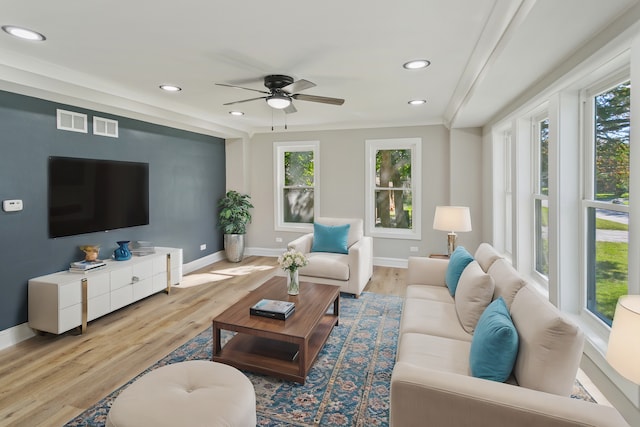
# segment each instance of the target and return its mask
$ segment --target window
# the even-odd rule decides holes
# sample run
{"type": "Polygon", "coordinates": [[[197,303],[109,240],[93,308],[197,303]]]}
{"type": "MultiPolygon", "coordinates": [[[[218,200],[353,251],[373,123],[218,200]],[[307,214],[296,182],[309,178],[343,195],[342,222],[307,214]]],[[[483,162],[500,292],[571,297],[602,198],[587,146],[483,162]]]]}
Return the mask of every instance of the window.
{"type": "Polygon", "coordinates": [[[586,247],[587,309],[607,324],[611,325],[617,300],[620,296],[628,293],[628,250],[629,234],[628,230],[629,214],[628,207],[630,128],[630,81],[616,81],[593,88],[587,92],[585,111],[588,129],[586,133],[588,158],[585,173],[585,197],[583,203],[585,211],[586,247]]]}
{"type": "Polygon", "coordinates": [[[314,218],[318,215],[319,207],[318,175],[319,167],[319,141],[303,142],[274,143],[274,153],[276,178],[275,189],[275,208],[276,230],[283,231],[311,231],[314,218]]]}
{"type": "Polygon", "coordinates": [[[534,244],[535,271],[547,279],[549,271],[548,258],[549,251],[548,236],[548,157],[549,135],[549,119],[545,117],[536,119],[533,126],[534,132],[534,137],[535,157],[534,155],[535,166],[534,170],[536,175],[533,198],[534,204],[534,229],[535,233],[534,244]]]}
{"type": "Polygon", "coordinates": [[[404,139],[372,140],[366,140],[367,161],[366,174],[366,220],[367,234],[377,237],[415,239],[421,239],[420,226],[420,173],[421,167],[420,138],[402,138],[404,139]]]}

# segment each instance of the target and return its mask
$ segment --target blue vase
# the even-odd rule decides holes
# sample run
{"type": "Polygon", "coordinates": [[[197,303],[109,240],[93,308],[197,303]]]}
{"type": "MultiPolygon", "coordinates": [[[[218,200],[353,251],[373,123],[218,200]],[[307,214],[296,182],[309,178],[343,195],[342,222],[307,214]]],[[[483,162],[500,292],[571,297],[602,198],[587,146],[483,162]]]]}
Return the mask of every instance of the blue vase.
{"type": "Polygon", "coordinates": [[[130,259],[132,255],[127,245],[131,242],[129,241],[119,241],[116,243],[120,246],[114,251],[114,259],[118,261],[122,261],[130,259]]]}

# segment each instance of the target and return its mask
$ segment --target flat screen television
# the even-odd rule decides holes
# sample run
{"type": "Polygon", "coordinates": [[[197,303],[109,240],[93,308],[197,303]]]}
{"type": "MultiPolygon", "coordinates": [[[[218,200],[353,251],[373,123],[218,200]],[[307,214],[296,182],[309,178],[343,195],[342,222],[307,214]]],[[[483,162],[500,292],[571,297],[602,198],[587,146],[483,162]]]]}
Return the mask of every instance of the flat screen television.
{"type": "Polygon", "coordinates": [[[48,208],[49,234],[51,238],[118,229],[149,224],[149,163],[62,157],[50,157],[48,168],[48,208]]]}

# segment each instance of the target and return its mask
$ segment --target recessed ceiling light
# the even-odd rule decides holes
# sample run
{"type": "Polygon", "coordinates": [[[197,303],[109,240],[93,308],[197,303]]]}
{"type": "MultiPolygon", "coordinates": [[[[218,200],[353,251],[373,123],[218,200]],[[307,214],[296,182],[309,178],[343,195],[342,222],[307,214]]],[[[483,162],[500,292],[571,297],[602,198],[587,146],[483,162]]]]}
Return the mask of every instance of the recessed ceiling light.
{"type": "Polygon", "coordinates": [[[170,92],[177,92],[182,90],[180,87],[173,85],[164,84],[159,86],[162,90],[170,92]]]}
{"type": "Polygon", "coordinates": [[[7,33],[13,36],[23,39],[33,41],[42,41],[47,40],[45,36],[37,32],[28,29],[10,25],[6,25],[1,28],[7,33]]]}
{"type": "Polygon", "coordinates": [[[413,105],[421,105],[426,103],[426,100],[422,99],[418,99],[414,100],[408,101],[408,104],[413,105]]]}
{"type": "Polygon", "coordinates": [[[431,64],[430,61],[423,59],[419,59],[421,60],[413,60],[405,63],[403,66],[406,69],[420,69],[428,67],[431,64]]]}
{"type": "Polygon", "coordinates": [[[230,111],[229,114],[235,116],[243,116],[244,114],[243,112],[239,111],[230,111]]]}

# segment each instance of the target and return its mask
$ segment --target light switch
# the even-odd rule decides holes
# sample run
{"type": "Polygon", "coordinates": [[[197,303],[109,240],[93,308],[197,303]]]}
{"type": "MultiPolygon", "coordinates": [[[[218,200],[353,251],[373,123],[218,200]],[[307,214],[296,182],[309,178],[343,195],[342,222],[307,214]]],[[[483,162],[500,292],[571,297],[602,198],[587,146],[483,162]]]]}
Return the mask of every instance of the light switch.
{"type": "Polygon", "coordinates": [[[19,199],[16,199],[12,200],[4,200],[3,203],[3,210],[6,212],[10,212],[21,211],[23,208],[23,201],[19,199]]]}

